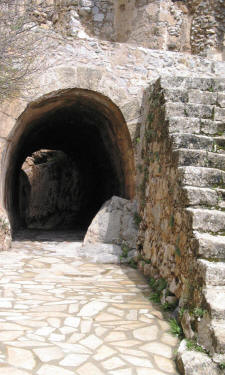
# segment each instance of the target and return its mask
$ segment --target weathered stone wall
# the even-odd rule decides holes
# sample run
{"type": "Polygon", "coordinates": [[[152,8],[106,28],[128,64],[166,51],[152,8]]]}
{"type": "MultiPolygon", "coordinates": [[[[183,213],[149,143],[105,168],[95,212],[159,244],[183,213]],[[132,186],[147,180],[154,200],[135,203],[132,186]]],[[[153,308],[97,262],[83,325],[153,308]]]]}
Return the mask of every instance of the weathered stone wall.
{"type": "Polygon", "coordinates": [[[22,12],[25,10],[29,16],[31,21],[48,30],[53,29],[65,36],[79,38],[83,36],[92,37],[115,42],[125,42],[153,49],[179,51],[190,52],[196,54],[207,55],[219,60],[224,60],[225,6],[223,0],[191,0],[185,1],[159,0],[138,0],[134,1],[124,0],[75,0],[56,0],[56,2],[49,0],[45,3],[24,1],[11,0],[12,5],[10,11],[22,12]]]}
{"type": "Polygon", "coordinates": [[[188,0],[187,2],[192,20],[191,25],[191,47],[193,53],[209,55],[213,54],[220,59],[224,59],[225,36],[225,4],[223,0],[188,0]]]}
{"type": "Polygon", "coordinates": [[[169,122],[167,117],[166,104],[166,99],[167,92],[160,87],[160,81],[157,81],[149,90],[146,94],[146,100],[145,119],[140,130],[140,137],[136,138],[138,151],[137,176],[137,190],[139,205],[140,224],[138,246],[141,256],[139,263],[139,267],[147,275],[157,278],[165,278],[168,282],[170,291],[179,298],[184,296],[186,286],[191,275],[191,270],[194,266],[192,239],[192,224],[190,216],[185,210],[187,199],[182,188],[182,178],[178,169],[178,161],[176,156],[173,151],[173,141],[169,134],[169,122]]]}
{"type": "Polygon", "coordinates": [[[136,10],[133,17],[132,27],[127,41],[134,44],[141,45],[148,48],[164,50],[183,51],[190,52],[190,19],[187,6],[182,2],[174,3],[170,1],[165,0],[161,1],[156,1],[136,2],[136,10]]]}

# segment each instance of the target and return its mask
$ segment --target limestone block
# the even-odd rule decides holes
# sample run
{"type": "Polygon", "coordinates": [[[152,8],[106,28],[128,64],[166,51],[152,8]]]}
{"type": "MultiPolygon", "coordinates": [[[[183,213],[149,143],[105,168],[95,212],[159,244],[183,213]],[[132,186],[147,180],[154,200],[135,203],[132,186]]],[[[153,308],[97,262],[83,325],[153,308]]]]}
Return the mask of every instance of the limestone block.
{"type": "Polygon", "coordinates": [[[190,92],[188,94],[190,103],[194,103],[208,105],[215,105],[217,101],[217,95],[216,93],[208,92],[203,92],[199,90],[190,90],[190,92]]]}
{"type": "Polygon", "coordinates": [[[133,101],[128,102],[121,107],[122,112],[126,120],[127,121],[131,121],[140,117],[140,106],[137,100],[131,100],[133,101]]]}
{"type": "Polygon", "coordinates": [[[71,85],[75,85],[75,84],[77,81],[77,73],[76,69],[70,66],[61,66],[56,68],[55,69],[56,77],[54,78],[58,81],[59,81],[62,87],[71,87],[71,85]]]}
{"type": "Polygon", "coordinates": [[[199,242],[198,255],[199,255],[204,258],[208,258],[223,259],[225,258],[225,240],[224,236],[218,236],[212,235],[208,233],[203,233],[195,232],[195,236],[196,236],[199,242]]]}
{"type": "Polygon", "coordinates": [[[207,232],[214,232],[224,231],[225,229],[225,213],[218,210],[201,209],[201,208],[197,209],[193,208],[187,208],[188,212],[192,213],[193,223],[193,229],[202,231],[207,232]]]}
{"type": "Polygon", "coordinates": [[[217,204],[217,194],[215,190],[206,188],[200,188],[189,186],[185,186],[184,189],[187,195],[188,200],[188,204],[192,206],[196,205],[205,205],[216,206],[217,204]]]}
{"type": "Polygon", "coordinates": [[[10,116],[9,116],[2,112],[0,112],[0,125],[1,123],[0,130],[0,137],[6,138],[9,137],[10,133],[12,130],[15,124],[15,120],[10,116]]]}
{"type": "Polygon", "coordinates": [[[84,240],[84,244],[93,243],[104,243],[122,245],[120,244],[125,244],[131,249],[136,249],[136,244],[137,228],[134,222],[134,215],[136,211],[136,203],[119,197],[114,196],[104,204],[93,220],[89,227],[84,240]]]}
{"type": "Polygon", "coordinates": [[[202,119],[201,118],[200,123],[201,132],[207,135],[215,135],[213,134],[224,132],[225,128],[225,124],[223,122],[208,120],[210,119],[202,119]]]}
{"type": "Polygon", "coordinates": [[[224,121],[225,117],[225,108],[215,108],[215,120],[220,121],[224,121]]]}
{"type": "Polygon", "coordinates": [[[103,72],[99,69],[97,69],[86,67],[81,67],[81,66],[77,68],[77,73],[78,83],[79,87],[86,89],[94,90],[98,90],[99,83],[102,77],[103,72]]]}
{"type": "Polygon", "coordinates": [[[225,180],[225,172],[221,171],[218,170],[214,168],[209,168],[193,167],[189,166],[191,167],[179,167],[179,169],[183,176],[183,184],[192,186],[207,187],[224,186],[225,180]]]}
{"type": "Polygon", "coordinates": [[[200,133],[200,120],[197,118],[193,118],[177,117],[173,117],[169,119],[169,129],[170,133],[185,133],[196,134],[200,133]]]}
{"type": "Polygon", "coordinates": [[[210,311],[210,315],[213,319],[224,320],[225,320],[225,287],[209,287],[205,289],[203,293],[204,293],[206,304],[207,302],[208,310],[210,311]]]}
{"type": "Polygon", "coordinates": [[[198,266],[199,276],[203,278],[205,284],[209,286],[209,285],[216,286],[224,286],[225,282],[225,266],[224,262],[211,262],[206,260],[200,259],[198,261],[198,266]]]}
{"type": "Polygon", "coordinates": [[[192,134],[174,134],[173,136],[173,140],[176,146],[176,147],[190,149],[201,149],[209,151],[213,151],[213,138],[205,136],[200,136],[192,134]]]}
{"type": "Polygon", "coordinates": [[[5,151],[7,147],[8,143],[6,140],[0,138],[0,160],[3,160],[5,151]]]}
{"type": "Polygon", "coordinates": [[[212,362],[211,358],[206,355],[206,354],[194,351],[188,351],[186,347],[185,340],[183,340],[180,345],[179,349],[178,350],[177,360],[178,370],[184,375],[219,375],[220,371],[215,363],[212,362]]]}
{"type": "Polygon", "coordinates": [[[1,103],[0,108],[0,109],[4,114],[9,116],[15,119],[17,119],[25,109],[28,103],[25,100],[21,99],[12,99],[10,100],[6,100],[1,103]]]}
{"type": "Polygon", "coordinates": [[[219,106],[224,108],[225,106],[225,93],[219,93],[218,96],[217,101],[219,105],[219,106]]]}

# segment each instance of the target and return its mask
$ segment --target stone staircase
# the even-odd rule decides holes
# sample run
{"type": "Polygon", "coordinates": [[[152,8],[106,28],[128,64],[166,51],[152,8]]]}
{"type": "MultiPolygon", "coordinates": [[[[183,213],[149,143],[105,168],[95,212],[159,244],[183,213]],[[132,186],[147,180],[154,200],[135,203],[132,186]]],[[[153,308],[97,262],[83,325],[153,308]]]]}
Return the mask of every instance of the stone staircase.
{"type": "Polygon", "coordinates": [[[207,311],[199,324],[198,331],[198,342],[207,348],[216,362],[225,362],[225,356],[225,80],[177,77],[179,78],[162,78],[161,84],[165,91],[167,101],[166,108],[169,121],[169,131],[173,138],[174,150],[178,157],[179,168],[183,179],[183,186],[188,198],[188,205],[187,210],[192,215],[194,234],[199,244],[196,254],[199,274],[199,278],[203,284],[203,305],[207,311]]]}

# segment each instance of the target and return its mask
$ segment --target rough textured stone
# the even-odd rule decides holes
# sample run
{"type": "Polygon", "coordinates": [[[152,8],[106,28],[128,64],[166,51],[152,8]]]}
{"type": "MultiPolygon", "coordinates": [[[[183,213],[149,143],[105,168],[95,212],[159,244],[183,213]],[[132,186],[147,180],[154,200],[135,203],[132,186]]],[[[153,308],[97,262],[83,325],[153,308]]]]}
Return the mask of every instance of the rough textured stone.
{"type": "Polygon", "coordinates": [[[188,351],[185,347],[185,343],[182,341],[179,348],[178,353],[177,361],[178,369],[181,373],[181,374],[190,375],[218,375],[219,371],[217,365],[213,363],[211,359],[205,354],[193,351],[188,351]]]}
{"type": "MultiPolygon", "coordinates": [[[[19,148],[31,153],[46,142],[28,142],[30,146],[24,149],[24,142],[18,143],[19,137],[26,138],[25,122],[30,129],[46,115],[57,110],[56,98],[60,100],[61,108],[66,108],[76,102],[95,129],[95,125],[101,122],[93,115],[93,103],[86,100],[91,93],[98,96],[94,105],[100,108],[98,114],[103,113],[106,120],[100,123],[102,140],[106,140],[107,152],[100,157],[100,165],[107,169],[105,161],[107,154],[113,160],[107,180],[110,184],[113,179],[110,174],[114,164],[120,177],[114,184],[124,186],[120,189],[111,191],[96,205],[94,215],[104,201],[114,194],[133,198],[132,179],[135,174],[139,211],[136,218],[140,228],[138,239],[139,267],[147,275],[166,279],[170,290],[186,305],[190,300],[199,307],[203,298],[201,287],[208,283],[223,285],[223,243],[220,237],[212,244],[212,238],[196,239],[192,223],[194,217],[194,228],[207,231],[223,230],[224,188],[224,137],[224,92],[225,88],[223,55],[224,45],[224,2],[220,0],[159,1],[155,0],[119,1],[109,0],[55,1],[52,10],[47,9],[53,3],[49,0],[37,4],[35,11],[30,14],[34,33],[41,43],[35,48],[35,63],[38,68],[16,95],[27,100],[28,108],[21,106],[19,110],[13,102],[1,104],[1,135],[9,140],[6,153],[2,152],[2,206],[6,207],[13,230],[17,192],[9,183],[18,172],[11,164],[22,163],[25,154],[13,152],[19,148]],[[135,160],[137,168],[133,174],[134,166],[132,147],[120,147],[128,138],[131,146],[130,134],[135,148],[135,160]],[[197,259],[204,251],[207,258],[220,259],[219,263],[213,265],[197,259]],[[71,90],[79,87],[85,99],[71,97],[71,90]],[[118,119],[118,128],[111,126],[110,116],[118,119]],[[108,121],[111,137],[106,137],[105,126],[108,121]],[[195,57],[186,52],[193,52],[210,58],[195,57]],[[111,104],[103,111],[101,105],[103,101],[111,104]],[[111,112],[112,102],[119,108],[111,112]],[[189,203],[193,209],[185,210],[189,203]],[[124,119],[128,121],[129,134],[124,119]],[[215,210],[209,211],[208,203],[215,210]],[[127,131],[120,131],[123,125],[127,131]],[[120,157],[112,157],[113,152],[120,157]],[[69,94],[64,96],[67,89],[69,94]]],[[[111,239],[107,228],[97,248],[74,248],[74,254],[89,254],[99,260],[104,256],[115,261],[127,254],[128,247],[134,249],[134,232],[130,223],[130,215],[115,214],[121,221],[121,227],[113,220],[111,239]]],[[[173,365],[156,353],[155,362],[162,371],[173,373],[173,365]]],[[[220,350],[224,343],[224,337],[217,334],[221,326],[212,325],[212,334],[216,337],[213,350],[220,350]]],[[[72,372],[53,365],[39,367],[38,373],[68,373],[72,372]]],[[[61,342],[72,327],[65,324],[61,333],[50,333],[50,340],[61,342]]],[[[61,266],[53,268],[62,278],[67,278],[69,274],[76,275],[76,270],[68,265],[65,269],[61,266]]],[[[1,237],[2,249],[6,248],[10,226],[1,224],[1,237]]],[[[28,338],[35,340],[45,340],[48,329],[44,327],[28,338]]],[[[78,369],[78,373],[101,371],[90,362],[78,369]]],[[[83,147],[87,155],[94,140],[88,131],[83,147]]],[[[36,312],[53,313],[52,306],[36,306],[36,312]]],[[[61,119],[62,129],[57,138],[65,134],[68,123],[64,115],[61,119]]],[[[99,318],[111,325],[112,313],[102,313],[99,318]]],[[[65,314],[65,305],[54,306],[58,314],[65,314]]],[[[118,365],[112,360],[105,365],[111,367],[116,374],[118,365]]],[[[134,358],[138,367],[142,364],[133,352],[127,359],[134,358]]],[[[76,362],[76,357],[66,357],[66,365],[76,362]]],[[[90,329],[89,321],[81,325],[83,331],[90,329]]],[[[12,306],[10,301],[1,301],[3,308],[12,306]]],[[[44,268],[37,259],[31,266],[44,268]]],[[[27,304],[18,304],[15,308],[19,310],[27,304]]],[[[142,375],[146,370],[138,368],[137,373],[142,375]]],[[[130,311],[131,325],[135,313],[130,311]]],[[[80,116],[74,115],[72,120],[76,122],[80,116]]],[[[36,127],[36,134],[38,138],[40,127],[36,127]]],[[[64,194],[65,202],[68,194],[66,188],[64,194]]],[[[75,144],[75,148],[79,160],[80,155],[75,144]]],[[[107,217],[104,228],[110,223],[107,217]]],[[[61,251],[68,247],[63,243],[61,251]]],[[[99,149],[96,144],[94,155],[99,149]]],[[[26,9],[22,3],[22,12],[26,9]]],[[[50,205],[46,204],[42,211],[50,205]]]]}
{"type": "Polygon", "coordinates": [[[84,239],[84,245],[92,243],[106,243],[111,244],[122,245],[127,246],[128,251],[132,250],[136,248],[136,243],[137,227],[134,221],[134,216],[137,210],[135,202],[130,202],[127,200],[114,196],[108,201],[104,204],[93,220],[89,227],[84,239]]]}

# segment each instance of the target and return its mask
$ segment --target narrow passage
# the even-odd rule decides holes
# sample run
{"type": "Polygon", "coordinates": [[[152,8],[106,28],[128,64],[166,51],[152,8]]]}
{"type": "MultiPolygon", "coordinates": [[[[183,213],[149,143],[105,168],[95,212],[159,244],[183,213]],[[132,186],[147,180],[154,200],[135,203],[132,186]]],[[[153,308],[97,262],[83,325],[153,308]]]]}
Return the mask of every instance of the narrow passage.
{"type": "Polygon", "coordinates": [[[177,375],[172,357],[178,340],[169,333],[169,326],[163,317],[161,312],[154,307],[148,299],[150,291],[147,282],[138,271],[126,266],[92,264],[86,259],[74,258],[73,253],[76,246],[80,246],[81,242],[68,242],[62,237],[59,242],[46,242],[43,236],[43,241],[18,240],[13,242],[13,248],[8,252],[0,252],[0,375],[7,375],[177,375]]]}

